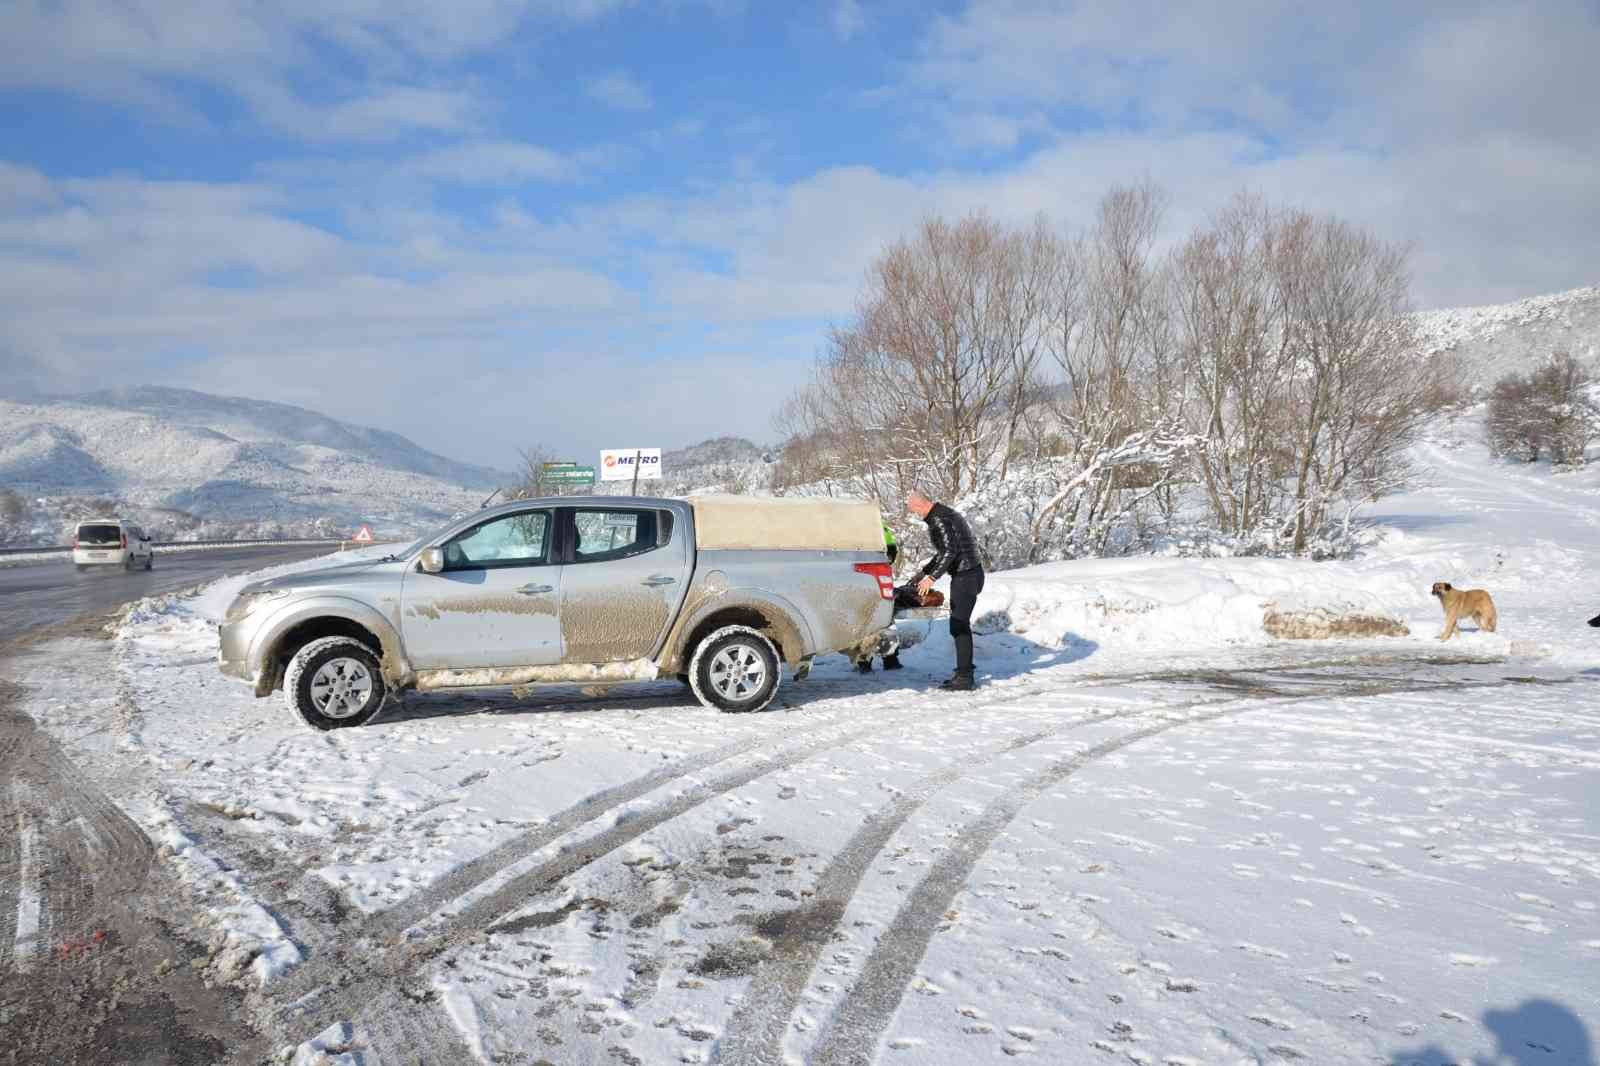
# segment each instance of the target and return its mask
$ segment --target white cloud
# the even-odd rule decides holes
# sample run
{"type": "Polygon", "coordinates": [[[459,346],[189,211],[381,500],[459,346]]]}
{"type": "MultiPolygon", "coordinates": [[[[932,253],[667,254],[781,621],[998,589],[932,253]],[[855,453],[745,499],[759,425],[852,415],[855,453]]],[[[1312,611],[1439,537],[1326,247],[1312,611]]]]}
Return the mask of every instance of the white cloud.
{"type": "Polygon", "coordinates": [[[0,209],[50,203],[56,198],[51,181],[37,171],[0,160],[0,209]]]}
{"type": "Polygon", "coordinates": [[[835,35],[840,41],[847,42],[851,40],[865,28],[866,17],[858,0],[835,0],[831,15],[831,24],[835,35]]]}
{"type": "Polygon", "coordinates": [[[629,111],[645,111],[654,107],[654,101],[646,88],[625,71],[613,71],[588,80],[584,87],[586,94],[592,99],[616,110],[629,111]]]}
{"type": "MultiPolygon", "coordinates": [[[[49,194],[0,207],[0,352],[40,387],[69,389],[126,380],[182,382],[289,399],[308,389],[321,390],[318,408],[411,431],[446,424],[465,431],[483,408],[483,383],[464,371],[480,363],[521,368],[524,403],[548,368],[548,331],[582,331],[603,338],[612,322],[634,322],[637,298],[612,279],[559,258],[470,238],[451,228],[430,235],[421,229],[357,241],[288,217],[293,201],[279,190],[255,185],[113,181],[56,181],[15,167],[5,173],[5,185],[43,189],[49,194]],[[415,378],[437,367],[449,384],[418,405],[415,378]],[[388,374],[363,378],[355,369],[379,358],[388,374]],[[341,394],[327,388],[333,380],[349,388],[341,394]],[[418,253],[423,239],[433,242],[429,254],[418,253]]],[[[522,427],[482,433],[496,443],[446,450],[491,459],[495,446],[510,450],[522,427]]]]}
{"type": "Polygon", "coordinates": [[[408,167],[423,176],[468,185],[493,186],[512,186],[530,181],[565,182],[575,180],[579,174],[579,166],[569,157],[542,147],[525,143],[502,141],[483,141],[457,144],[425,155],[408,167]]]}
{"type": "Polygon", "coordinates": [[[528,22],[588,22],[627,5],[628,0],[400,0],[278,0],[269,4],[250,0],[23,0],[0,5],[0,39],[6,42],[6,62],[0,65],[0,87],[44,88],[144,112],[164,120],[191,125],[208,124],[191,97],[194,84],[209,86],[244,102],[254,116],[277,129],[314,139],[383,140],[400,130],[457,130],[469,126],[473,113],[485,106],[467,82],[455,86],[438,80],[456,62],[506,42],[528,22]]]}

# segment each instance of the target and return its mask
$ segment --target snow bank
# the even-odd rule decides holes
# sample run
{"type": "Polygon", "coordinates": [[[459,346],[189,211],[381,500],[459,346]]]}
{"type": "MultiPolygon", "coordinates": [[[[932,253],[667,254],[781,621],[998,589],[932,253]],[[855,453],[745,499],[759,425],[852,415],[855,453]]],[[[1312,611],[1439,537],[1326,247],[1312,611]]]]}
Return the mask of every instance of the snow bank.
{"type": "Polygon", "coordinates": [[[278,921],[252,896],[234,873],[225,869],[197,845],[165,807],[156,807],[142,820],[162,852],[193,892],[207,903],[206,915],[213,927],[208,946],[212,953],[211,970],[219,980],[231,983],[240,980],[248,970],[261,988],[304,960],[301,952],[278,921]]]}
{"type": "Polygon", "coordinates": [[[1264,644],[1274,641],[1263,622],[1269,613],[1388,620],[1398,629],[1414,628],[1429,608],[1428,585],[1414,566],[1397,563],[1374,565],[1311,562],[1302,560],[1125,558],[1054,563],[991,574],[975,611],[975,629],[981,634],[1007,633],[1053,650],[1085,640],[1108,650],[1202,651],[1238,644],[1264,644]]]}

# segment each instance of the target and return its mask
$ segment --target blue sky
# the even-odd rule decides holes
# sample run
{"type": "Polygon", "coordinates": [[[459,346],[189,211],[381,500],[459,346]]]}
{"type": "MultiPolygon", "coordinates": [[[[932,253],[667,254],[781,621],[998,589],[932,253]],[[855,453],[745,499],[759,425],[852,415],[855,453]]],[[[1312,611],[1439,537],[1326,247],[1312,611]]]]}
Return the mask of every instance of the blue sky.
{"type": "Polygon", "coordinates": [[[536,440],[576,454],[615,443],[676,445],[729,432],[770,439],[772,415],[820,347],[828,323],[849,315],[866,261],[925,214],[980,210],[1018,221],[1043,211],[1065,228],[1082,223],[1110,184],[1152,178],[1167,189],[1176,234],[1246,187],[1282,203],[1338,213],[1413,246],[1418,306],[1492,302],[1598,282],[1600,17],[1593,2],[1349,4],[1307,15],[1258,4],[1073,3],[1030,0],[834,0],[793,6],[742,0],[275,0],[14,0],[0,9],[0,122],[0,374],[13,392],[150,381],[279,400],[399,431],[452,456],[505,465],[536,440]]]}

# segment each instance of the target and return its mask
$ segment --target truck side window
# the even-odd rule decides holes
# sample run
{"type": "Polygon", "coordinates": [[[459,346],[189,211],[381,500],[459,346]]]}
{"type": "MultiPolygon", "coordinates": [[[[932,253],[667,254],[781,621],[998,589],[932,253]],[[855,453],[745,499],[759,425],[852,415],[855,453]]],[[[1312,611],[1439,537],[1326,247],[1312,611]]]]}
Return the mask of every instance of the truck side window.
{"type": "Polygon", "coordinates": [[[454,571],[537,565],[546,561],[549,540],[550,516],[547,511],[534,511],[503,516],[484,523],[457,535],[444,545],[445,569],[454,571]]]}
{"type": "Polygon", "coordinates": [[[594,562],[623,558],[654,550],[659,546],[657,536],[657,512],[649,510],[608,510],[579,508],[573,510],[573,561],[577,563],[594,562]]]}

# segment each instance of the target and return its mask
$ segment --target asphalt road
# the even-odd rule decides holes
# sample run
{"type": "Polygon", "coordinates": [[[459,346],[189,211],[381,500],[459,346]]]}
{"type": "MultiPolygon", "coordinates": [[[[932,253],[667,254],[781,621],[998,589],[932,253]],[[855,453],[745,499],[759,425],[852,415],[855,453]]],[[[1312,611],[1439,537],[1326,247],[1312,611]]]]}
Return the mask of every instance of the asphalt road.
{"type": "MultiPolygon", "coordinates": [[[[183,589],[234,573],[325,554],[326,545],[205,550],[158,555],[150,573],[108,567],[80,573],[66,560],[0,568],[0,1035],[0,1066],[74,1066],[115,1062],[127,1066],[215,1066],[220,1063],[263,1063],[271,1056],[261,1034],[246,1022],[239,992],[210,981],[202,971],[210,954],[189,925],[183,891],[155,858],[155,845],[24,712],[11,655],[25,655],[31,639],[81,629],[83,636],[97,635],[96,624],[109,612],[140,597],[183,589]]],[[[83,647],[84,670],[107,670],[109,653],[93,644],[83,647]]]]}
{"type": "Polygon", "coordinates": [[[330,552],[329,545],[285,547],[259,546],[157,554],[153,570],[128,572],[119,567],[95,567],[80,573],[65,559],[0,568],[0,652],[9,643],[40,629],[79,619],[107,614],[124,604],[146,596],[175,591],[231,574],[313,557],[330,552]]]}

